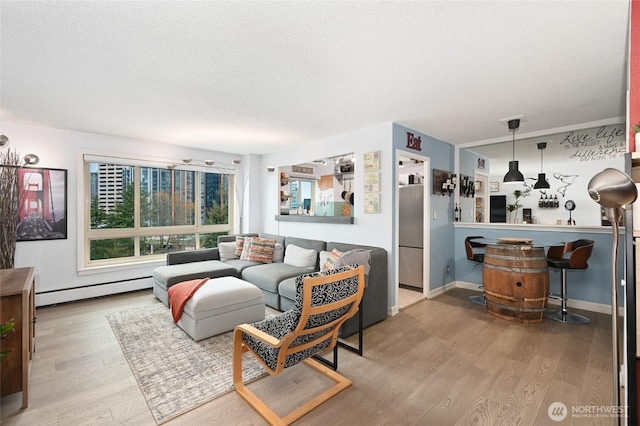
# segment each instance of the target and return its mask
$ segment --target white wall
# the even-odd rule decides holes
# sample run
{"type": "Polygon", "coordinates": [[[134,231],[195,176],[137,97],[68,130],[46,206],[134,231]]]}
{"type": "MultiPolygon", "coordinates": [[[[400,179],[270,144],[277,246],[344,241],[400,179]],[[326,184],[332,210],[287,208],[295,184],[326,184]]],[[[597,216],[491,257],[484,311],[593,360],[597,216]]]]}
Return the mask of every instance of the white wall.
{"type": "Polygon", "coordinates": [[[391,230],[392,210],[390,197],[385,195],[391,193],[393,172],[391,154],[391,123],[333,138],[321,140],[308,144],[298,149],[290,149],[284,152],[264,155],[263,164],[274,165],[278,167],[302,163],[337,155],[353,152],[356,159],[354,178],[355,197],[354,210],[355,221],[354,225],[315,224],[311,226],[307,223],[279,222],[274,219],[278,211],[278,188],[276,175],[266,177],[263,185],[264,197],[263,201],[265,209],[263,227],[264,232],[326,240],[375,245],[389,250],[391,246],[391,235],[385,235],[385,229],[391,230]],[[362,164],[364,153],[371,151],[381,151],[381,210],[379,214],[363,214],[363,173],[362,164]]]}
{"type": "Polygon", "coordinates": [[[388,123],[356,132],[307,144],[298,148],[263,156],[263,165],[286,166],[353,152],[356,159],[354,178],[354,224],[346,225],[313,223],[279,222],[274,219],[278,212],[279,198],[278,175],[267,176],[262,184],[264,212],[252,212],[252,214],[261,214],[264,219],[262,231],[281,235],[376,246],[386,249],[388,253],[389,267],[389,306],[395,305],[394,269],[393,265],[394,251],[392,238],[393,224],[393,208],[391,195],[393,191],[392,124],[388,123]],[[379,214],[365,214],[363,210],[363,162],[364,152],[380,151],[380,181],[381,205],[379,214]]]}
{"type": "Polygon", "coordinates": [[[170,145],[123,138],[25,125],[8,122],[0,122],[0,132],[10,138],[10,148],[21,154],[34,153],[40,157],[39,167],[67,169],[67,207],[68,239],[60,240],[17,242],[15,267],[36,266],[36,302],[38,306],[150,287],[152,270],[159,265],[164,264],[164,260],[118,268],[107,268],[89,273],[78,271],[78,213],[83,200],[78,191],[78,183],[81,172],[81,156],[83,152],[101,152],[180,160],[186,157],[197,159],[211,159],[227,164],[242,156],[209,151],[190,149],[170,145]]]}
{"type": "MultiPolygon", "coordinates": [[[[604,169],[610,167],[624,171],[624,155],[626,151],[626,136],[624,124],[611,124],[592,127],[579,127],[574,130],[564,130],[537,137],[518,139],[516,143],[516,157],[519,161],[519,170],[525,175],[525,183],[503,184],[502,180],[508,168],[507,163],[495,159],[490,162],[489,181],[499,183],[500,191],[488,195],[507,195],[507,204],[513,203],[513,191],[517,189],[524,193],[524,197],[519,200],[524,208],[531,208],[539,224],[554,225],[559,220],[565,225],[569,217],[569,213],[564,207],[566,200],[574,200],[576,207],[571,216],[578,226],[601,226],[600,206],[591,199],[587,191],[588,183],[593,176],[604,169]],[[541,191],[532,189],[540,172],[541,164],[541,154],[537,147],[537,142],[548,142],[543,152],[543,169],[551,188],[544,190],[547,194],[558,198],[560,208],[537,208],[541,191]]],[[[505,144],[495,144],[505,150],[511,150],[511,143],[505,144]]],[[[519,211],[519,219],[522,220],[522,207],[519,211]]],[[[473,154],[467,156],[473,158],[473,154]]]]}

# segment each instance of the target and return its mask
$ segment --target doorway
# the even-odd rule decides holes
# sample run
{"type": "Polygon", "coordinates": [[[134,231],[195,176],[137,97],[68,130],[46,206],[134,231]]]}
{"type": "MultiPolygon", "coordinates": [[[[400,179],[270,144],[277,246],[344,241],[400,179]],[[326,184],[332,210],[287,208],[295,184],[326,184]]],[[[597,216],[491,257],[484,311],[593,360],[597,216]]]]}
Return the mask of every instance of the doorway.
{"type": "Polygon", "coordinates": [[[431,183],[429,158],[408,152],[396,150],[396,176],[395,213],[396,257],[395,261],[396,271],[396,307],[398,311],[429,296],[430,248],[429,239],[430,229],[429,215],[430,209],[430,187],[431,183]]]}
{"type": "Polygon", "coordinates": [[[477,223],[489,222],[489,178],[488,174],[476,171],[474,173],[474,183],[476,187],[473,200],[473,217],[471,221],[477,223]]]}

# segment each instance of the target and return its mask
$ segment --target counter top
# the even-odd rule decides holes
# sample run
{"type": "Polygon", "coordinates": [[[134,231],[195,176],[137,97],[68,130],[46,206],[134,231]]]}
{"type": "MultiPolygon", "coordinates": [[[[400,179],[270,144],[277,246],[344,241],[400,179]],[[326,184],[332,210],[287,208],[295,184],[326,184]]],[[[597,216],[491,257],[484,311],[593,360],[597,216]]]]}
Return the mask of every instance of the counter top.
{"type": "MultiPolygon", "coordinates": [[[[581,226],[559,225],[527,224],[495,223],[482,223],[459,222],[454,223],[454,227],[459,228],[488,229],[513,230],[525,230],[543,232],[578,232],[612,234],[612,227],[608,226],[581,226]]],[[[620,233],[624,234],[624,227],[620,227],[620,233]]]]}

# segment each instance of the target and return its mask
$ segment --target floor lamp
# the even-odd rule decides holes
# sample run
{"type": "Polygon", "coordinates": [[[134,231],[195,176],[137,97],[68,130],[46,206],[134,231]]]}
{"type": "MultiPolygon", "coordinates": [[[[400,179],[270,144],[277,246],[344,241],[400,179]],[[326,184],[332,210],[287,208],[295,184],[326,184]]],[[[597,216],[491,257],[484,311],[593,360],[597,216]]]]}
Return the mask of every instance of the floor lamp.
{"type": "MultiPolygon", "coordinates": [[[[242,194],[238,194],[238,185],[234,182],[235,191],[239,202],[239,234],[243,234],[243,214],[244,200],[246,193],[246,189],[251,175],[257,171],[265,171],[269,173],[273,173],[276,168],[272,166],[265,167],[256,167],[250,170],[243,178],[242,194]]],[[[234,160],[234,165],[240,165],[240,160],[234,160]]]]}
{"type": "Polygon", "coordinates": [[[620,406],[620,358],[618,328],[618,281],[617,262],[618,254],[619,222],[622,216],[622,207],[632,203],[636,200],[638,194],[635,184],[629,176],[616,169],[608,168],[593,176],[588,185],[588,191],[591,198],[603,207],[608,219],[612,223],[613,233],[612,266],[612,276],[611,289],[612,299],[611,303],[612,319],[612,332],[613,352],[612,360],[614,395],[613,405],[616,407],[620,406]]]}

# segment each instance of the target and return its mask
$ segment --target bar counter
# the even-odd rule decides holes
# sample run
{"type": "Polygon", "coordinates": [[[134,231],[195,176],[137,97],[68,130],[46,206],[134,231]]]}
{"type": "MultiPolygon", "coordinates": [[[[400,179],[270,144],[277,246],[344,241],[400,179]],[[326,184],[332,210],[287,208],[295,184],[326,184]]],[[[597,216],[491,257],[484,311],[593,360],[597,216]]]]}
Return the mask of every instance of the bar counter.
{"type": "MultiPolygon", "coordinates": [[[[567,273],[568,282],[567,290],[570,307],[605,313],[611,313],[611,254],[613,242],[612,228],[608,226],[583,226],[497,223],[463,223],[454,223],[455,280],[458,287],[477,289],[482,283],[482,267],[467,259],[463,240],[469,236],[482,236],[489,240],[496,240],[501,237],[522,238],[531,238],[534,245],[550,246],[560,242],[582,239],[594,240],[595,244],[586,270],[572,270],[567,273]]],[[[560,294],[560,271],[549,267],[550,292],[560,294]]],[[[624,228],[621,228],[620,233],[618,266],[620,271],[624,270],[625,246],[624,228]]],[[[621,286],[618,294],[625,294],[621,286]]]]}

